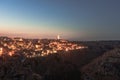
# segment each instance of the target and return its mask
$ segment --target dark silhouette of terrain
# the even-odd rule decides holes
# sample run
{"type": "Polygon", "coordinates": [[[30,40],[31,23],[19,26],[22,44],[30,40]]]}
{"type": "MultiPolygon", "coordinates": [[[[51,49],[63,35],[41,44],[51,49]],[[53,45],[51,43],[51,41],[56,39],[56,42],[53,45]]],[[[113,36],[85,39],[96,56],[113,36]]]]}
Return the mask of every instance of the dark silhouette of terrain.
{"type": "Polygon", "coordinates": [[[84,75],[83,79],[84,77],[84,79],[88,76],[93,80],[120,80],[120,48],[115,48],[117,49],[114,49],[105,53],[103,53],[105,54],[97,58],[90,63],[84,67],[82,68],[82,72],[83,72],[88,75],[84,76],[86,75],[84,75]]]}
{"type": "MultiPolygon", "coordinates": [[[[85,77],[87,78],[89,76],[90,78],[87,80],[94,79],[94,78],[94,76],[92,76],[91,75],[91,71],[90,74],[87,74],[86,69],[87,71],[87,68],[83,69],[86,71],[82,72],[84,71],[81,72],[81,68],[82,70],[84,66],[87,65],[93,61],[100,56],[104,55],[104,53],[109,52],[109,51],[120,47],[120,41],[92,41],[90,42],[73,42],[75,43],[84,45],[89,47],[87,49],[71,51],[67,52],[63,52],[55,54],[51,54],[47,56],[43,57],[27,58],[22,57],[15,55],[17,56],[11,56],[13,57],[8,56],[0,57],[0,80],[86,80],[85,77]]],[[[101,74],[97,73],[94,73],[98,75],[99,76],[95,76],[96,77],[100,78],[98,79],[95,78],[97,80],[101,80],[101,74]]],[[[120,67],[116,65],[120,64],[117,62],[113,64],[115,65],[119,68],[120,67]]],[[[94,65],[96,69],[99,69],[99,66],[95,65],[94,65]]],[[[119,72],[116,74],[114,75],[119,75],[119,72]]],[[[105,71],[108,68],[110,67],[106,67],[105,71]]],[[[104,63],[105,65],[108,63],[104,63]]],[[[103,71],[105,70],[103,69],[102,69],[103,71]]],[[[106,78],[107,79],[110,77],[106,78]]],[[[104,62],[104,59],[103,60],[104,62]]],[[[109,66],[109,63],[108,64],[109,66]]],[[[116,70],[115,71],[116,73],[116,70]]],[[[119,77],[118,78],[119,80],[119,77]]]]}

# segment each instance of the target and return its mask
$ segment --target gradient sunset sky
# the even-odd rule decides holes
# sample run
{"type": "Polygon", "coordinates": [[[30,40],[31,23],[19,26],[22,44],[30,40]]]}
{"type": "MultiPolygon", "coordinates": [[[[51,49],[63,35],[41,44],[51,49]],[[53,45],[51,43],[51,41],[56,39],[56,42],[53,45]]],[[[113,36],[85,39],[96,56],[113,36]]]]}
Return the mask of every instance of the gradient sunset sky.
{"type": "Polygon", "coordinates": [[[73,40],[116,40],[120,39],[120,0],[0,0],[0,35],[24,37],[33,38],[55,38],[58,34],[62,36],[62,38],[73,40]]]}

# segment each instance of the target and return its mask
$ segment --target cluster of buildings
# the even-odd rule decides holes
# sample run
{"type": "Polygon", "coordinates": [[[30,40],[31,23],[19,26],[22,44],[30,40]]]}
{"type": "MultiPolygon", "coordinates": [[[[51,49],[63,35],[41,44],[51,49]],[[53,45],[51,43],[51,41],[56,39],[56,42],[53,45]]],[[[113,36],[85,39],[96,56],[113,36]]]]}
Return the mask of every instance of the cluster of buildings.
{"type": "Polygon", "coordinates": [[[60,39],[59,35],[58,37],[57,35],[57,39],[30,39],[16,38],[0,37],[0,56],[3,55],[7,55],[11,56],[19,54],[23,55],[29,58],[35,57],[44,56],[51,54],[57,53],[63,51],[67,52],[72,50],[76,50],[80,49],[87,48],[87,47],[77,44],[70,42],[66,40],[60,39]]]}

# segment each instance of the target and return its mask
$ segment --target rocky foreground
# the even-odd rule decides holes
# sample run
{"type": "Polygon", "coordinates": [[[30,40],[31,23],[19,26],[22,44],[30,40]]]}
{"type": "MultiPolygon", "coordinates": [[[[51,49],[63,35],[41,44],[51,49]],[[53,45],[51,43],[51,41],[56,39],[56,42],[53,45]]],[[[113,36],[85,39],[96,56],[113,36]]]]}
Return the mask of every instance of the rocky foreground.
{"type": "Polygon", "coordinates": [[[83,80],[120,80],[120,48],[118,48],[107,52],[103,55],[94,60],[90,63],[84,67],[83,66],[82,71],[84,75],[82,76],[83,78],[83,80]]]}

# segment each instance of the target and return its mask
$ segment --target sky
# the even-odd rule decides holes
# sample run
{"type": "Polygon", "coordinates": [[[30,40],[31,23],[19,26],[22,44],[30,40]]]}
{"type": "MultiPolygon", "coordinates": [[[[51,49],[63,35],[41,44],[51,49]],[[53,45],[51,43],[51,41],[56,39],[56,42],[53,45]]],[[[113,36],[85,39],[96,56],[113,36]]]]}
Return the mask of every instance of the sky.
{"type": "Polygon", "coordinates": [[[0,0],[0,35],[4,35],[12,37],[16,37],[16,36],[20,37],[31,38],[56,38],[57,35],[60,35],[62,39],[77,40],[120,40],[120,0],[0,0]]]}

